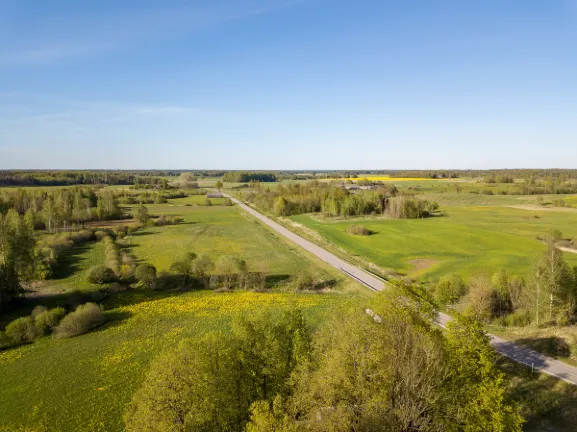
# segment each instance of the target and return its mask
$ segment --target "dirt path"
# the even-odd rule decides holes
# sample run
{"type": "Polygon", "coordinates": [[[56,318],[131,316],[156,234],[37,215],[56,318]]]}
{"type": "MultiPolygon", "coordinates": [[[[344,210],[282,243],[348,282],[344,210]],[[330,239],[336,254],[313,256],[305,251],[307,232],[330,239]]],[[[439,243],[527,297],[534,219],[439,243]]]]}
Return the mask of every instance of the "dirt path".
{"type": "Polygon", "coordinates": [[[504,207],[507,207],[517,209],[532,211],[554,212],[558,212],[577,213],[577,209],[568,207],[544,207],[540,205],[534,204],[522,204],[518,205],[508,205],[504,207]]]}

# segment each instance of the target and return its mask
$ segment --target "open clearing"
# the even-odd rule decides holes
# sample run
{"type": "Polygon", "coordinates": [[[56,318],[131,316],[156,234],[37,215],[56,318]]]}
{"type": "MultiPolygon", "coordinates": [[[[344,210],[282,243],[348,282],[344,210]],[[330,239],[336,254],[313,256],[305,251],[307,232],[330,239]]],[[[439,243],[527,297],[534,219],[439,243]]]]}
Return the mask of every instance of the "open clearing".
{"type": "MultiPolygon", "coordinates": [[[[325,239],[353,255],[365,258],[382,268],[391,268],[408,275],[413,267],[409,261],[417,259],[436,260],[439,264],[422,271],[420,276],[434,278],[450,272],[456,272],[467,278],[476,273],[491,273],[504,267],[514,274],[525,275],[530,267],[532,259],[544,250],[545,246],[536,237],[546,235],[552,229],[560,230],[566,238],[577,238],[577,214],[566,212],[543,212],[537,217],[527,211],[503,206],[481,206],[460,205],[456,206],[443,206],[444,216],[412,220],[400,220],[373,218],[331,221],[306,215],[292,216],[292,220],[322,235],[325,239]],[[349,236],[346,231],[349,226],[360,223],[376,234],[369,236],[349,236]]],[[[572,265],[577,265],[577,256],[567,253],[565,259],[572,265]]],[[[502,197],[483,197],[493,199],[499,203],[502,197]]]]}

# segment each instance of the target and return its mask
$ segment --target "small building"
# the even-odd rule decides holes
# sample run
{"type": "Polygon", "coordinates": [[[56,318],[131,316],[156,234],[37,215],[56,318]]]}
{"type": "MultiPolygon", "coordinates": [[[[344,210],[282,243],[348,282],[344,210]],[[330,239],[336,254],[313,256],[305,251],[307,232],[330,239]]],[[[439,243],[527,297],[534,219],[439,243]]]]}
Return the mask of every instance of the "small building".
{"type": "Polygon", "coordinates": [[[206,193],[206,198],[210,199],[217,198],[222,198],[224,197],[221,191],[210,191],[206,193]]]}

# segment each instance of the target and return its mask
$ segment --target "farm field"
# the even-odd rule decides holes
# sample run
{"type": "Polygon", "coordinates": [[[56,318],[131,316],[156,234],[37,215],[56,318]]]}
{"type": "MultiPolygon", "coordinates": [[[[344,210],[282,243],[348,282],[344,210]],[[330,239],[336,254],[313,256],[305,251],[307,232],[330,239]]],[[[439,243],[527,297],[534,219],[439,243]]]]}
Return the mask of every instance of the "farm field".
{"type": "MultiPolygon", "coordinates": [[[[531,260],[546,248],[536,237],[545,235],[552,229],[560,230],[567,238],[577,238],[577,213],[548,211],[532,211],[512,208],[502,205],[495,205],[504,197],[471,196],[482,200],[483,205],[471,205],[473,201],[463,202],[454,206],[443,205],[444,216],[411,220],[398,220],[374,218],[360,218],[332,221],[328,219],[310,215],[291,216],[291,220],[319,233],[327,240],[353,255],[362,257],[385,269],[391,269],[414,277],[435,278],[449,272],[456,272],[467,278],[474,274],[482,272],[491,273],[503,267],[515,274],[524,275],[530,268],[531,260]],[[347,228],[355,224],[361,224],[375,233],[369,236],[354,236],[347,233],[347,228]],[[495,199],[491,206],[487,198],[495,199]],[[418,259],[416,267],[410,263],[418,259]]],[[[577,255],[565,253],[565,258],[571,266],[577,264],[577,255]]],[[[451,201],[460,199],[459,194],[443,194],[451,201]]]]}

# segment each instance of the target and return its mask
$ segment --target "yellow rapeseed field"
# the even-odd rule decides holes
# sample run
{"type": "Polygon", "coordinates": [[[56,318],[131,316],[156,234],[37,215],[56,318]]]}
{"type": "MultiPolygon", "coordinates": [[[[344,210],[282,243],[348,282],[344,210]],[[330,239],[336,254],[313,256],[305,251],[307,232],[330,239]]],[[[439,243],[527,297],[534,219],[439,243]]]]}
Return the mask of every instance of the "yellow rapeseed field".
{"type": "Polygon", "coordinates": [[[346,178],[338,179],[344,181],[348,180],[353,181],[365,180],[376,181],[395,181],[399,182],[404,181],[430,181],[439,180],[441,179],[425,178],[395,178],[388,176],[369,176],[365,177],[351,178],[346,178]]]}

